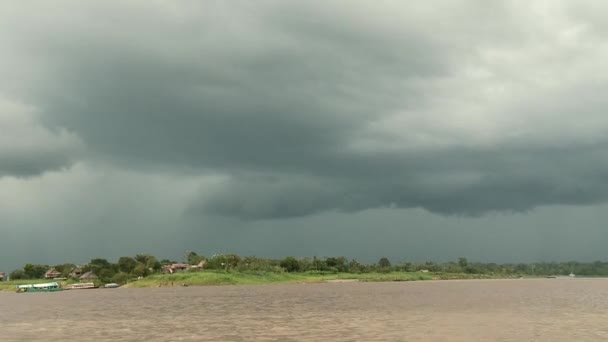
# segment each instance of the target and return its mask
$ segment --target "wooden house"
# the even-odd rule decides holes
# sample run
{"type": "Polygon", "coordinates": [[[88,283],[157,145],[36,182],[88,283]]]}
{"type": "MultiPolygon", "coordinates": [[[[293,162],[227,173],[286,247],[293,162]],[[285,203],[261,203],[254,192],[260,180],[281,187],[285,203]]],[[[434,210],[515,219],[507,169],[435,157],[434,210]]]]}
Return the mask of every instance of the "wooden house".
{"type": "Polygon", "coordinates": [[[98,278],[94,273],[92,270],[81,275],[79,279],[81,283],[82,282],[92,282],[98,278]]]}
{"type": "Polygon", "coordinates": [[[58,271],[54,268],[52,268],[48,270],[47,271],[44,275],[44,278],[47,279],[53,279],[61,277],[61,272],[58,271]]]}
{"type": "Polygon", "coordinates": [[[82,267],[78,266],[79,267],[75,267],[69,274],[70,279],[71,278],[75,278],[77,279],[81,277],[83,273],[82,267]]]}

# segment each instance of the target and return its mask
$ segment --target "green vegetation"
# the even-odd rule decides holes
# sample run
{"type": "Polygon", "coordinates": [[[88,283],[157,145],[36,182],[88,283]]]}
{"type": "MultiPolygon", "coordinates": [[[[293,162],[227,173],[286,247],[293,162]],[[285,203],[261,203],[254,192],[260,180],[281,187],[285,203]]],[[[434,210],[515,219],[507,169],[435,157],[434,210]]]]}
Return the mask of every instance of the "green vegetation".
{"type": "Polygon", "coordinates": [[[157,274],[128,284],[127,287],[151,287],[174,286],[223,285],[251,285],[277,283],[316,283],[337,280],[352,280],[373,282],[390,281],[402,281],[429,280],[433,279],[432,275],[417,272],[411,273],[401,272],[356,274],[354,273],[317,273],[313,272],[299,273],[280,272],[282,273],[268,272],[215,271],[207,271],[203,272],[182,272],[174,274],[157,274]]]}
{"type": "Polygon", "coordinates": [[[132,257],[121,257],[114,263],[102,258],[95,258],[85,265],[79,266],[69,263],[51,266],[26,264],[23,268],[10,273],[11,282],[0,282],[0,290],[12,290],[18,284],[49,281],[41,279],[49,269],[53,269],[63,278],[67,278],[64,284],[79,281],[78,276],[91,271],[94,275],[94,281],[97,285],[108,283],[126,284],[130,287],[199,285],[226,285],[280,283],[306,283],[339,280],[378,281],[404,281],[438,279],[474,279],[531,277],[575,274],[579,276],[608,276],[608,262],[578,263],[580,262],[515,264],[473,263],[462,257],[456,261],[440,263],[430,262],[420,263],[402,262],[393,264],[387,257],[382,257],[375,263],[367,264],[341,257],[314,258],[297,258],[290,256],[279,260],[250,256],[244,257],[234,254],[226,254],[214,255],[209,258],[191,251],[184,254],[182,264],[166,259],[159,261],[156,257],[146,254],[139,254],[132,257]]]}

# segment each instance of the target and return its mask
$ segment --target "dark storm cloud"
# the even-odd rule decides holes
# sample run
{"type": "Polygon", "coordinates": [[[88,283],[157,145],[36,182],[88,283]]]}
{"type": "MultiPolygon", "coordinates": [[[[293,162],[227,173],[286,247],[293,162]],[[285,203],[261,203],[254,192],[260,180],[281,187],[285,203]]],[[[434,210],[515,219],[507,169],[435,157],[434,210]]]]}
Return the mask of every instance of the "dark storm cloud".
{"type": "MultiPolygon", "coordinates": [[[[374,6],[361,2],[265,2],[256,4],[207,1],[202,3],[127,5],[77,5],[69,11],[56,10],[34,14],[14,9],[20,19],[8,20],[15,38],[9,44],[13,57],[5,65],[34,65],[35,72],[8,75],[18,81],[6,91],[36,106],[48,131],[67,131],[84,141],[89,158],[148,173],[159,169],[221,176],[222,181],[203,187],[188,211],[252,219],[303,216],[330,210],[353,211],[382,207],[421,207],[438,213],[478,215],[491,211],[525,211],[540,205],[593,203],[607,200],[606,177],[605,101],[602,94],[608,83],[586,66],[603,61],[604,53],[588,48],[592,38],[576,20],[562,13],[541,26],[534,18],[536,7],[529,13],[477,1],[429,6],[392,2],[374,6]],[[594,75],[592,87],[585,83],[585,78],[594,75]],[[573,74],[561,73],[568,66],[573,74]]],[[[47,163],[50,169],[67,163],[47,163]]]]}
{"type": "Polygon", "coordinates": [[[605,182],[608,178],[608,144],[555,149],[497,151],[451,151],[423,156],[417,155],[406,157],[394,155],[386,160],[372,157],[366,160],[374,165],[367,167],[367,172],[361,172],[364,166],[350,173],[341,172],[341,176],[330,176],[307,177],[288,174],[269,177],[235,177],[202,192],[199,209],[203,211],[228,216],[236,216],[247,219],[261,219],[300,216],[321,212],[325,210],[356,211],[370,208],[391,207],[409,208],[420,207],[439,213],[472,215],[477,216],[492,211],[525,211],[538,206],[550,204],[589,204],[604,201],[608,192],[605,182]],[[598,160],[592,169],[586,164],[591,160],[598,160]]]}
{"type": "Polygon", "coordinates": [[[16,155],[12,153],[8,154],[0,155],[0,177],[11,175],[9,176],[27,177],[39,175],[49,170],[56,170],[68,167],[72,164],[72,160],[68,156],[60,154],[50,154],[43,151],[36,151],[25,156],[21,154],[16,155]]]}
{"type": "Polygon", "coordinates": [[[31,177],[39,175],[50,170],[57,170],[69,167],[82,155],[82,144],[77,137],[63,130],[52,131],[44,128],[37,122],[35,116],[28,107],[20,104],[8,102],[0,97],[0,179],[4,176],[31,177]]]}
{"type": "MultiPolygon", "coordinates": [[[[47,111],[46,123],[75,131],[101,155],[135,164],[142,163],[183,165],[229,171],[233,168],[286,168],[305,169],[332,159],[365,124],[392,109],[420,102],[416,89],[404,94],[407,84],[394,88],[395,84],[444,72],[448,64],[439,47],[421,33],[407,32],[396,40],[384,38],[384,30],[366,32],[352,23],[341,24],[320,8],[310,8],[307,15],[324,14],[322,19],[300,22],[298,13],[279,11],[282,6],[273,6],[252,16],[237,11],[222,21],[201,15],[189,16],[184,23],[177,25],[168,18],[153,17],[129,27],[129,37],[100,40],[96,35],[76,34],[57,43],[50,39],[43,43],[44,52],[50,51],[59,87],[53,87],[42,105],[47,111]],[[155,19],[169,25],[169,34],[159,33],[155,19]],[[80,41],[87,41],[87,46],[80,46],[80,41]],[[68,96],[56,95],[58,90],[68,96]]],[[[210,6],[221,15],[224,6],[210,6]]],[[[208,10],[203,5],[198,11],[208,10]]]]}

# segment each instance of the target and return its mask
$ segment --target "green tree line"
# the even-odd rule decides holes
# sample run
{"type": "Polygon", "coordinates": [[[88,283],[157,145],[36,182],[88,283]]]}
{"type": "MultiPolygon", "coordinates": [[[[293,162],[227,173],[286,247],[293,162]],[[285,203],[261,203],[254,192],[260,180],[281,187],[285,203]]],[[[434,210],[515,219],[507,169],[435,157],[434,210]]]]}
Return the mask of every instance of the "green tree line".
{"type": "MultiPolygon", "coordinates": [[[[252,256],[241,256],[234,254],[217,254],[208,258],[195,252],[186,252],[183,262],[194,266],[205,259],[204,269],[230,271],[300,272],[342,273],[401,272],[418,272],[484,274],[498,276],[540,276],[576,274],[582,276],[608,276],[608,262],[597,261],[588,263],[580,262],[552,262],[511,264],[470,262],[465,258],[447,262],[405,262],[393,263],[384,256],[374,263],[365,263],[343,257],[310,257],[298,258],[291,256],[280,259],[263,258],[252,256]]],[[[10,273],[10,279],[41,279],[49,269],[53,268],[65,278],[70,278],[77,267],[81,273],[92,271],[100,282],[106,283],[111,282],[122,284],[134,279],[161,272],[165,265],[177,264],[176,261],[165,259],[159,260],[154,256],[147,254],[138,254],[132,257],[127,256],[121,257],[114,263],[102,258],[95,258],[85,265],[79,266],[72,263],[53,265],[28,264],[10,273]]],[[[191,271],[201,271],[194,267],[191,271]]]]}

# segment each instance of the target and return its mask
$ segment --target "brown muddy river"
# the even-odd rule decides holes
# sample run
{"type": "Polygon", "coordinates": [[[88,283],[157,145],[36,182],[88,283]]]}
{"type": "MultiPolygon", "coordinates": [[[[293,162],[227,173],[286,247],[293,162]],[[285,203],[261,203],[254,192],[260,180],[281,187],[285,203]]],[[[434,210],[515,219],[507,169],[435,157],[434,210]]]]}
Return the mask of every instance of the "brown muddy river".
{"type": "Polygon", "coordinates": [[[77,290],[54,293],[38,293],[24,294],[0,293],[0,341],[327,341],[603,341],[608,340],[608,279],[540,279],[534,280],[441,281],[388,283],[340,283],[285,285],[126,289],[77,290]]]}

